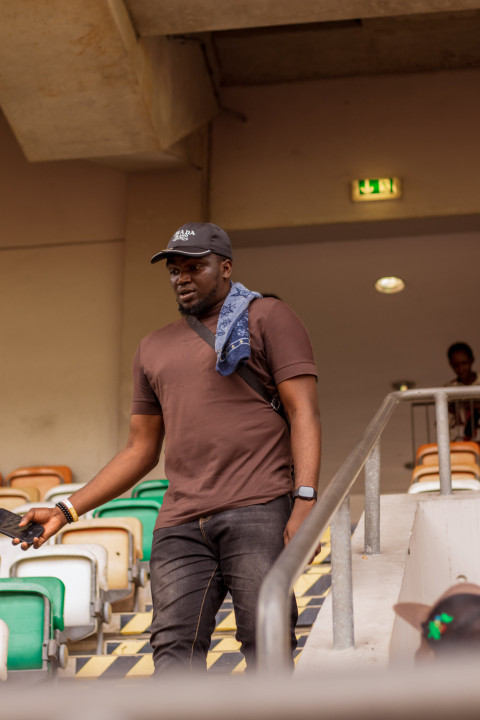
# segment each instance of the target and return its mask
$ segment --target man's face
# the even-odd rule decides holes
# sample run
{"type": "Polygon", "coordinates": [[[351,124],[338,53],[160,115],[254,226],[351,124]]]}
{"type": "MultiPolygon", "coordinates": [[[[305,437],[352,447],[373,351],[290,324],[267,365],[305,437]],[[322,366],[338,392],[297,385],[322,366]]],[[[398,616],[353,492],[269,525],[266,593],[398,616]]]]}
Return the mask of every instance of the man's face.
{"type": "Polygon", "coordinates": [[[196,316],[202,315],[217,305],[221,304],[230,290],[230,279],[232,264],[230,260],[222,260],[213,254],[198,258],[194,258],[177,255],[173,256],[167,260],[167,267],[170,277],[170,281],[176,297],[180,312],[185,315],[189,314],[196,316]]]}
{"type": "Polygon", "coordinates": [[[455,351],[450,358],[450,364],[457,377],[462,382],[470,381],[471,371],[473,361],[471,357],[466,353],[462,351],[455,351]]]}

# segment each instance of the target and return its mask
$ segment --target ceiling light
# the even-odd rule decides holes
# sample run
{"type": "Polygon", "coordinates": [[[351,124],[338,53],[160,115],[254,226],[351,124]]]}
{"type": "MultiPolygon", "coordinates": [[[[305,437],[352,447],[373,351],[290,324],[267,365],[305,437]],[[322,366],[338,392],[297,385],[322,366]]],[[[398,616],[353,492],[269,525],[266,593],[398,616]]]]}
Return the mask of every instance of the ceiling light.
{"type": "Polygon", "coordinates": [[[386,276],[378,279],[375,284],[375,289],[379,292],[385,294],[392,294],[400,292],[405,289],[405,282],[401,278],[393,276],[386,276]]]}

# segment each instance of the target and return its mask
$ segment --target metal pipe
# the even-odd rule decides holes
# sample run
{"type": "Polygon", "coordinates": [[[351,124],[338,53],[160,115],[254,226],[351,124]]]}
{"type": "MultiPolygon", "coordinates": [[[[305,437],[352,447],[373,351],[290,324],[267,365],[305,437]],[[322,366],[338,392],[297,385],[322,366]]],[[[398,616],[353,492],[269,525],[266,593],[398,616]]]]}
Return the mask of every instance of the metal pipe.
{"type": "Polygon", "coordinates": [[[377,441],[365,464],[365,542],[364,549],[366,554],[380,554],[380,441],[377,441]]]}
{"type": "Polygon", "coordinates": [[[414,467],[415,463],[416,448],[415,433],[415,405],[413,402],[410,406],[411,431],[412,455],[412,467],[414,467]]]}
{"type": "Polygon", "coordinates": [[[437,440],[439,463],[440,485],[440,495],[446,495],[451,494],[452,490],[451,475],[450,443],[450,437],[447,393],[442,391],[435,394],[436,425],[437,427],[437,440]]]}
{"type": "Polygon", "coordinates": [[[426,418],[427,438],[427,443],[431,443],[430,422],[430,406],[427,404],[425,404],[426,418]]]}
{"type": "Polygon", "coordinates": [[[332,519],[331,526],[332,589],[333,639],[334,649],[339,650],[346,649],[354,646],[353,597],[352,572],[351,533],[350,496],[347,495],[332,519]]]}

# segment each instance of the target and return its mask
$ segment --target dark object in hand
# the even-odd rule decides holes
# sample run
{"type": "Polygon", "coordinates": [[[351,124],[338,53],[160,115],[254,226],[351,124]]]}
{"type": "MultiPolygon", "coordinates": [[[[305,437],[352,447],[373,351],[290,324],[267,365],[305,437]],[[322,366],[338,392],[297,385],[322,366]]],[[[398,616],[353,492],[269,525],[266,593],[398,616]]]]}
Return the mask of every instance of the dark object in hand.
{"type": "Polygon", "coordinates": [[[19,524],[23,517],[4,508],[0,508],[0,532],[12,538],[19,538],[21,541],[31,545],[35,537],[40,537],[44,531],[44,527],[40,524],[31,522],[24,526],[19,527],[19,524]]]}

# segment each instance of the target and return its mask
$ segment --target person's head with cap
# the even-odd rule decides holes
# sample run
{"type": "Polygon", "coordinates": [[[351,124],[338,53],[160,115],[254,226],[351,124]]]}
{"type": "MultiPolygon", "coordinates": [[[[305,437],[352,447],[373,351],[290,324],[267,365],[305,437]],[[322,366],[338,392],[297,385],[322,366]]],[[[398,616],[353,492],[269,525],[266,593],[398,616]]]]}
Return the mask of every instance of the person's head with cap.
{"type": "Polygon", "coordinates": [[[182,314],[201,315],[222,303],[230,289],[233,254],[230,239],[223,229],[212,223],[190,222],[181,226],[170,239],[166,248],[156,253],[151,259],[151,263],[156,263],[161,260],[166,259],[172,286],[175,293],[179,309],[182,314]]]}
{"type": "Polygon", "coordinates": [[[419,660],[435,657],[447,658],[454,653],[470,654],[474,651],[480,658],[480,586],[472,583],[462,582],[452,586],[432,605],[409,602],[399,603],[394,606],[394,611],[419,631],[421,635],[421,643],[416,655],[419,660]]]}
{"type": "Polygon", "coordinates": [[[155,263],[161,260],[175,255],[179,255],[191,257],[203,257],[213,253],[214,254],[233,260],[233,254],[230,239],[227,233],[221,228],[213,223],[205,222],[190,222],[181,226],[171,237],[166,249],[157,252],[151,259],[151,263],[155,263]]]}

